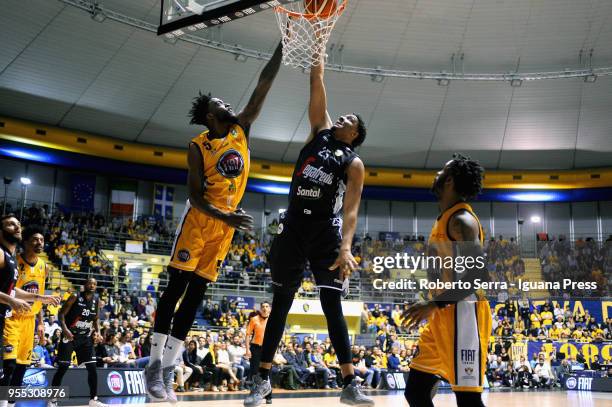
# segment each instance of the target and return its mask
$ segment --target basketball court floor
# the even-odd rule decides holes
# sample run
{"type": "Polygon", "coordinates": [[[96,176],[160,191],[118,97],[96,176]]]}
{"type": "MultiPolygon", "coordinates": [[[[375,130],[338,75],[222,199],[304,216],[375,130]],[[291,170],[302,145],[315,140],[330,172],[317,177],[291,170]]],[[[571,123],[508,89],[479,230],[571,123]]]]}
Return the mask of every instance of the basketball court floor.
{"type": "MultiPolygon", "coordinates": [[[[556,391],[493,391],[484,393],[483,398],[486,406],[493,407],[607,407],[612,406],[612,393],[584,392],[570,392],[558,390],[556,391]]],[[[272,406],[281,407],[314,407],[325,407],[340,406],[338,392],[307,391],[301,392],[283,392],[275,395],[272,406]]],[[[208,407],[242,407],[246,393],[210,394],[195,393],[187,396],[179,396],[179,407],[194,407],[204,405],[208,407]]],[[[376,407],[408,407],[402,392],[370,392],[376,403],[376,407]]],[[[100,398],[103,402],[109,405],[128,404],[134,406],[154,405],[165,406],[169,404],[163,402],[153,403],[146,397],[100,398]]],[[[452,392],[446,391],[437,394],[434,400],[435,407],[456,407],[455,398],[452,392]]],[[[64,402],[60,402],[60,406],[86,407],[88,399],[72,399],[64,402]]],[[[47,404],[43,401],[25,401],[17,403],[17,407],[43,407],[47,404]]]]}

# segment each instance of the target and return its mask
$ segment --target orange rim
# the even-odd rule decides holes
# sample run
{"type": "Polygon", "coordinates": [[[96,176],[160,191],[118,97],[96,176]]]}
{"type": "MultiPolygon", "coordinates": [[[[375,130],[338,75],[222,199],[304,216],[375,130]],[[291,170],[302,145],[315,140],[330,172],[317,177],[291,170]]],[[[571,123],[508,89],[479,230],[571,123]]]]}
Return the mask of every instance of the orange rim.
{"type": "Polygon", "coordinates": [[[275,12],[279,13],[283,13],[288,15],[291,17],[304,18],[309,20],[319,18],[324,19],[328,19],[334,16],[340,16],[344,11],[346,7],[347,0],[343,0],[341,4],[337,8],[334,12],[325,17],[321,17],[321,14],[307,13],[302,13],[296,12],[289,10],[282,6],[275,7],[275,12]]]}

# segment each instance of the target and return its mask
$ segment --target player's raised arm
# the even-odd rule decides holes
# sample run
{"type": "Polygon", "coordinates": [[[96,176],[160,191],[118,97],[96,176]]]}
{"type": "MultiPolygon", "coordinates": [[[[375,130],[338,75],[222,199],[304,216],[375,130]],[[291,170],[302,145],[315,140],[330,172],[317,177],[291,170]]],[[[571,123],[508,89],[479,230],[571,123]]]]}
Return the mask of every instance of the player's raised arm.
{"type": "Polygon", "coordinates": [[[234,228],[241,230],[252,230],[253,220],[251,216],[243,212],[226,212],[221,210],[209,202],[205,197],[206,187],[206,181],[204,177],[204,165],[203,158],[198,146],[192,142],[189,146],[188,157],[188,180],[189,200],[190,204],[198,210],[212,217],[219,219],[234,228]]]}
{"type": "Polygon", "coordinates": [[[245,131],[245,134],[248,136],[250,126],[258,116],[261,110],[266,97],[279,70],[282,57],[282,42],[280,42],[272,56],[262,71],[259,78],[258,83],[246,106],[244,108],[238,115],[239,122],[245,131]]]}
{"type": "Polygon", "coordinates": [[[310,78],[310,91],[309,114],[309,119],[311,126],[311,132],[305,144],[309,143],[316,135],[321,130],[331,128],[332,122],[327,110],[327,100],[324,82],[324,59],[321,55],[321,60],[319,64],[311,67],[310,78]]]}

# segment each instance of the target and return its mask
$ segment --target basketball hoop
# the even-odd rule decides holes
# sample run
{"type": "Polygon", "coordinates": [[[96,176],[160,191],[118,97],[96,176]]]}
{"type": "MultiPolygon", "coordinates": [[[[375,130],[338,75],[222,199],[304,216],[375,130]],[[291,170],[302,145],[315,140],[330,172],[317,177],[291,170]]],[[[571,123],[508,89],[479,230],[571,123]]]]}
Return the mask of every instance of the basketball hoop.
{"type": "Polygon", "coordinates": [[[283,63],[297,68],[307,68],[318,65],[327,58],[326,46],[336,22],[346,8],[347,0],[306,0],[275,7],[275,12],[278,24],[282,34],[283,50],[283,63]]]}

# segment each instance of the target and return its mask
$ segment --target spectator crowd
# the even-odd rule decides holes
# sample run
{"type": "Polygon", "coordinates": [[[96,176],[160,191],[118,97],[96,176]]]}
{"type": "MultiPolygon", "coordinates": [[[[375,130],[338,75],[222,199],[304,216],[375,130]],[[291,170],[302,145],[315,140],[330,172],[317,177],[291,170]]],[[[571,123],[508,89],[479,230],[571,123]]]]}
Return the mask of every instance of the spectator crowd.
{"type": "MultiPolygon", "coordinates": [[[[24,224],[43,225],[46,235],[45,249],[50,259],[78,287],[78,274],[95,273],[99,281],[101,332],[95,338],[98,365],[112,367],[146,366],[150,350],[149,331],[152,325],[159,290],[153,288],[144,292],[122,290],[125,270],[113,270],[112,265],[103,259],[100,249],[110,244],[100,237],[119,234],[151,242],[169,242],[173,232],[167,223],[146,218],[137,220],[107,219],[98,215],[78,215],[56,211],[50,216],[47,206],[27,208],[24,224]]],[[[553,387],[564,374],[582,368],[591,368],[609,361],[600,359],[586,360],[579,354],[574,356],[544,350],[528,358],[523,354],[513,355],[513,345],[526,340],[592,342],[612,341],[612,319],[598,320],[587,311],[569,309],[553,302],[537,304],[523,298],[517,302],[507,301],[492,309],[493,328],[490,352],[487,359],[487,377],[494,386],[523,387],[553,387]]],[[[190,390],[232,391],[246,388],[250,368],[244,328],[250,315],[235,302],[222,298],[219,302],[207,298],[198,311],[198,325],[211,328],[196,332],[185,341],[185,351],[177,361],[177,391],[190,390]]],[[[372,305],[363,305],[361,331],[373,338],[368,346],[353,346],[353,363],[364,386],[378,387],[385,372],[407,372],[416,349],[417,339],[424,326],[409,330],[402,327],[402,315],[406,305],[372,305]]],[[[294,337],[286,337],[274,358],[273,383],[288,389],[307,388],[336,388],[340,383],[338,360],[328,338],[294,337]]],[[[605,278],[612,270],[610,245],[599,245],[592,240],[578,240],[572,245],[562,237],[539,242],[538,253],[545,279],[569,277],[574,279],[597,280],[607,289],[609,283],[605,278]]],[[[243,285],[264,285],[269,279],[268,251],[269,239],[237,232],[223,267],[222,282],[243,285]]],[[[423,236],[410,236],[373,239],[367,234],[354,242],[354,255],[361,269],[352,278],[368,282],[372,277],[372,260],[374,256],[401,252],[416,255],[426,252],[427,244],[423,236]]],[[[491,280],[512,282],[526,273],[517,242],[501,237],[489,240],[485,248],[491,280]]],[[[57,318],[58,307],[48,307],[45,312],[45,335],[35,338],[33,366],[54,366],[61,330],[57,318]]],[[[307,268],[299,295],[308,296],[316,294],[316,286],[307,268]]],[[[560,297],[576,295],[572,292],[552,292],[560,297]]],[[[273,223],[267,228],[272,233],[277,229],[273,223]]]]}

